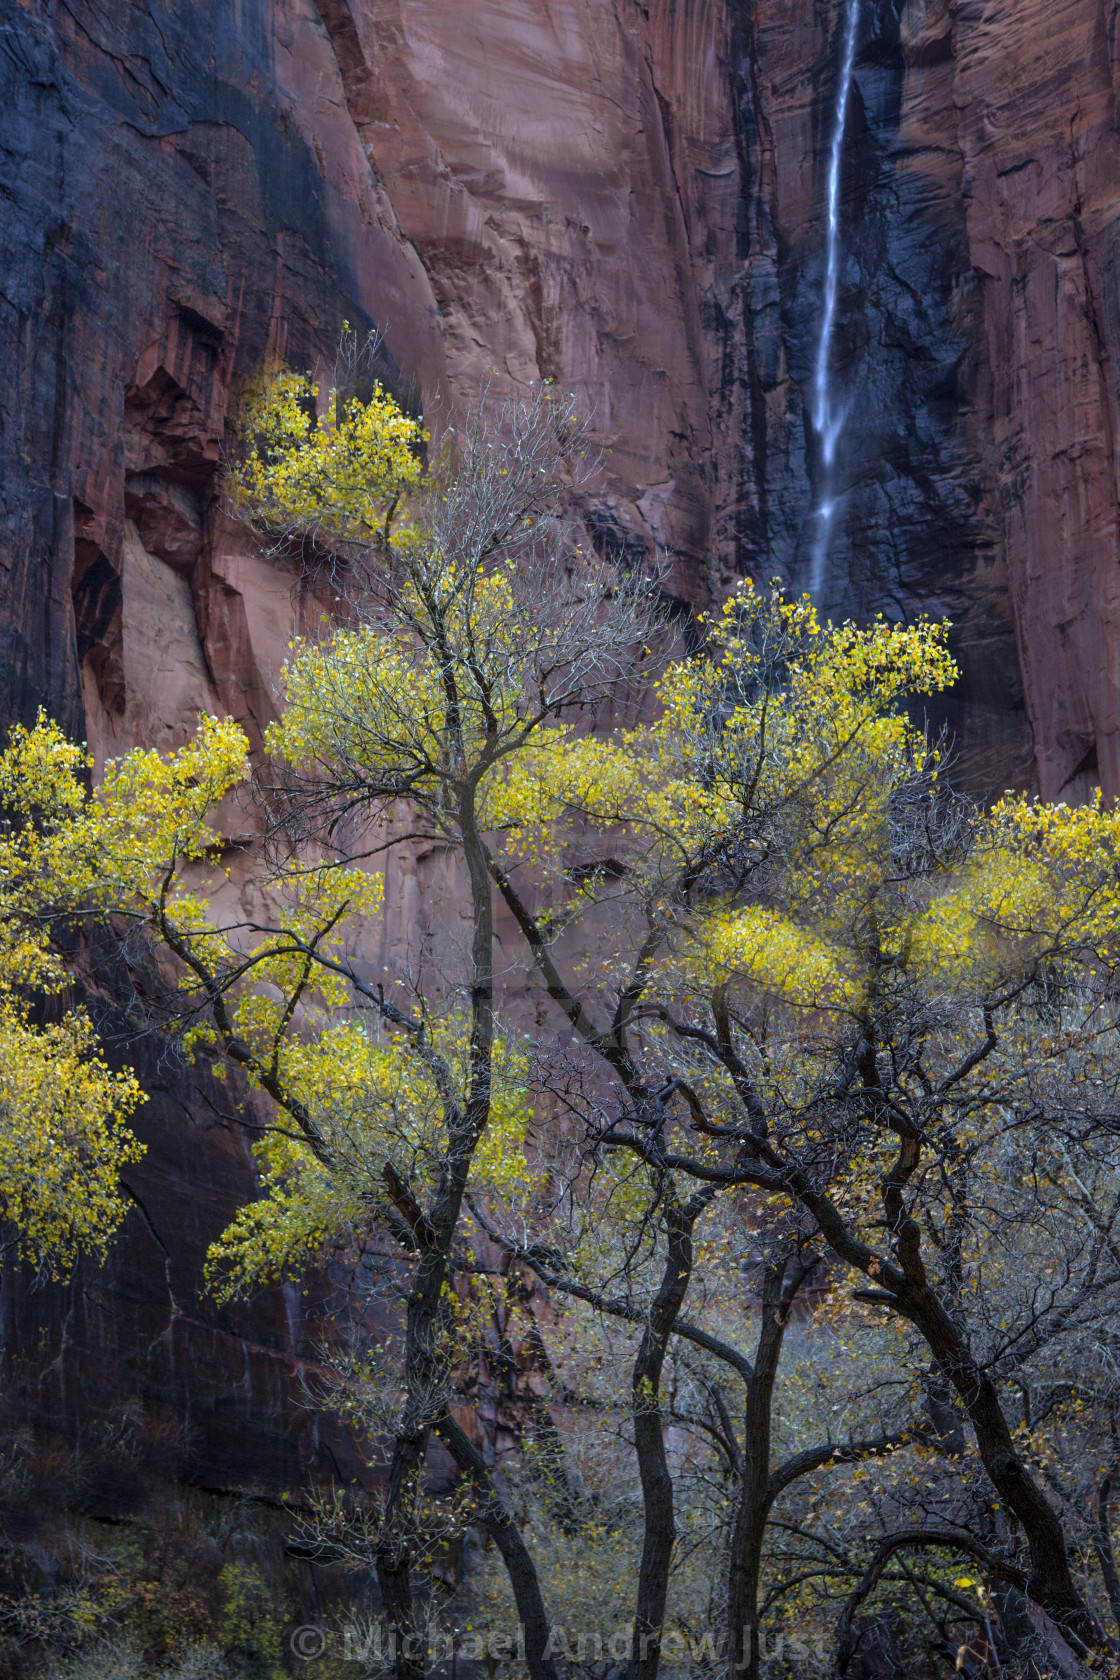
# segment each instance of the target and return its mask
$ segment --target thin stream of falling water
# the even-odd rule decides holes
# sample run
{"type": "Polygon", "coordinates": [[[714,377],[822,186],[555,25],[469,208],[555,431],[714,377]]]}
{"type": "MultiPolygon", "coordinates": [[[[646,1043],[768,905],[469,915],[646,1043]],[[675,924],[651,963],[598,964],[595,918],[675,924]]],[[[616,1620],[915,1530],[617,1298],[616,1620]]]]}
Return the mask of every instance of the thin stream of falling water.
{"type": "Polygon", "coordinates": [[[820,444],[822,469],[821,499],[816,511],[811,580],[812,595],[817,597],[823,584],[835,506],[833,471],[837,446],[846,416],[846,408],[837,401],[832,385],[831,362],[842,257],[840,230],[840,192],[844,142],[855,62],[861,0],[848,0],[848,13],[830,156],[826,211],[826,271],[823,307],[814,382],[813,424],[820,444]]]}

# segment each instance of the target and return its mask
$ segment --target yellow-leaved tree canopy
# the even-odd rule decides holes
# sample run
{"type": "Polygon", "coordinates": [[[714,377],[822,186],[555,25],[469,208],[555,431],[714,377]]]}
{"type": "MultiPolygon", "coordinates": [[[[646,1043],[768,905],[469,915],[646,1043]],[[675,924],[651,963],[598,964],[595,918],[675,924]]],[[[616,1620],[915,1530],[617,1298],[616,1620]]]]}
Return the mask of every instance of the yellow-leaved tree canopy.
{"type": "MultiPolygon", "coordinates": [[[[707,620],[697,652],[675,649],[654,580],[597,560],[569,516],[594,466],[575,406],[546,385],[525,401],[478,404],[425,464],[423,431],[384,393],[319,399],[311,383],[284,370],[261,381],[244,416],[232,501],[270,543],[295,542],[346,600],[345,623],[293,642],[258,777],[267,912],[223,926],[207,906],[212,812],[247,773],[244,735],[212,718],[179,754],[130,753],[89,791],[83,761],[47,722],[13,739],[2,772],[13,823],[2,862],[13,910],[12,987],[53,975],[41,929],[107,913],[158,942],[176,966],[166,1005],[196,1053],[239,1068],[274,1111],[257,1144],[262,1189],[212,1251],[212,1286],[230,1293],[299,1269],[326,1252],[364,1256],[366,1286],[401,1293],[400,1329],[377,1371],[346,1372],[346,1395],[369,1395],[369,1433],[387,1443],[384,1495],[374,1509],[320,1508],[318,1534],[376,1569],[403,1680],[425,1671],[414,1633],[432,1559],[466,1520],[485,1530],[503,1563],[534,1680],[555,1680],[548,1561],[592,1531],[592,1506],[564,1476],[565,1442],[538,1406],[551,1492],[535,1529],[478,1447],[484,1426],[462,1421],[517,1314],[549,1380],[562,1381],[514,1283],[537,1274],[557,1300],[627,1328],[625,1440],[637,1466],[629,1680],[652,1680],[672,1599],[682,1476],[711,1491],[708,1461],[668,1458],[666,1370],[686,1371],[709,1408],[705,1450],[726,1455],[726,1495],[705,1504],[710,1565],[737,1673],[758,1673],[763,1618],[834,1614],[804,1583],[837,1573],[852,1589],[835,1634],[846,1663],[854,1617],[893,1556],[824,1540],[815,1574],[800,1553],[767,1552],[775,1509],[815,1476],[920,1450],[945,1458],[953,1521],[904,1531],[940,1558],[957,1546],[1087,1647],[1101,1641],[1093,1590],[1071,1565],[1067,1513],[1035,1470],[1010,1409],[1016,1382],[1120,1302],[1120,1254],[1093,1236],[1109,1182],[1101,1153],[1116,1085],[1110,1058],[1120,896],[1120,817],[1098,803],[1072,811],[1011,794],[987,814],[952,795],[916,708],[956,680],[945,625],[821,624],[810,603],[745,583],[707,620]],[[894,1401],[844,1440],[802,1405],[783,1460],[771,1457],[784,1332],[797,1295],[814,1279],[886,1336],[899,1372],[894,1401]],[[396,969],[380,955],[386,857],[419,849],[451,858],[452,904],[396,969]],[[988,1206],[998,1193],[1024,1249],[1057,1277],[1045,1311],[1022,1289],[988,1206]],[[437,1435],[463,1474],[462,1500],[432,1499],[426,1465],[437,1435]],[[1014,1527],[999,1545],[961,1517],[979,1487],[1014,1527]],[[1090,1283],[1051,1258],[1059,1234],[1097,1245],[1090,1283]],[[761,1279],[755,1342],[727,1305],[748,1275],[761,1279]],[[973,1458],[945,1445],[967,1428],[973,1458]]],[[[34,1035],[14,1001],[11,1030],[34,1035]]],[[[136,1099],[125,1081],[113,1114],[136,1099]]]]}
{"type": "Polygon", "coordinates": [[[50,942],[54,871],[85,797],[82,781],[89,768],[86,756],[42,719],[34,731],[17,730],[0,760],[0,1129],[0,1213],[9,1225],[9,1251],[58,1276],[83,1252],[102,1253],[127,1209],[119,1181],[122,1170],[143,1152],[126,1123],[143,1096],[133,1076],[112,1071],[101,1056],[93,1026],[83,1008],[50,1008],[68,989],[68,974],[50,942]]]}

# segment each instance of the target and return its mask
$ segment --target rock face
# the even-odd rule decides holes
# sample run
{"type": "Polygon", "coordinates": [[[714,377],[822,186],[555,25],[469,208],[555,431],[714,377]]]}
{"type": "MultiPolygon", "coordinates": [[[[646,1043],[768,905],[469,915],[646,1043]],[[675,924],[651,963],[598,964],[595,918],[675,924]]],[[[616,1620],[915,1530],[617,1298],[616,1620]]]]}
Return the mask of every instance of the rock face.
{"type": "Polygon", "coordinates": [[[960,5],[954,20],[953,44],[959,57],[955,94],[964,167],[970,251],[982,290],[991,388],[990,472],[998,495],[1042,793],[1054,797],[1074,779],[1100,781],[1109,797],[1120,792],[1117,638],[1120,626],[1117,454],[1117,363],[1120,335],[1117,96],[1120,83],[1120,36],[1115,6],[1030,1],[1016,6],[960,5]]]}
{"type": "MultiPolygon", "coordinates": [[[[133,1205],[104,1269],[81,1263],[71,1285],[34,1288],[8,1265],[0,1278],[0,1331],[6,1355],[3,1429],[38,1430],[89,1449],[91,1431],[122,1419],[164,1438],[153,1479],[184,1479],[217,1491],[246,1491],[276,1500],[284,1489],[301,1487],[325,1463],[349,1480],[365,1474],[348,1435],[328,1417],[292,1403],[302,1379],[314,1387],[320,1368],[315,1324],[335,1302],[326,1279],[318,1280],[306,1299],[297,1284],[266,1292],[252,1304],[219,1310],[198,1295],[207,1248],[253,1191],[249,1149],[236,1130],[220,1127],[193,1079],[167,1067],[150,1047],[131,1045],[128,1052],[149,1096],[134,1125],[148,1152],[125,1179],[133,1205]]],[[[100,1490],[95,1512],[111,1518],[130,1514],[131,1491],[123,1483],[100,1490]]],[[[228,1098],[216,1087],[208,1092],[220,1112],[228,1098]]]]}
{"type": "MultiPolygon", "coordinates": [[[[831,607],[923,604],[956,620],[965,681],[958,701],[978,724],[979,767],[996,786],[1022,773],[1014,708],[1020,668],[1038,786],[1045,797],[1081,797],[1098,779],[1110,797],[1120,791],[1116,738],[1117,400],[1117,34],[1114,10],[1095,0],[859,0],[857,67],[843,169],[844,254],[834,374],[851,407],[840,450],[841,502],[824,597],[831,607]],[[1007,636],[1009,606],[1019,660],[1007,636]]],[[[803,577],[820,472],[811,430],[803,420],[820,311],[822,157],[838,65],[842,9],[757,0],[741,12],[749,74],[740,81],[741,128],[759,185],[748,271],[769,280],[768,374],[759,377],[751,399],[766,415],[753,456],[759,536],[795,578],[803,577]]]]}
{"type": "MultiPolygon", "coordinates": [[[[353,0],[0,0],[0,424],[0,723],[45,707],[104,755],[140,740],[175,745],[201,708],[233,712],[256,740],[274,710],[273,676],[306,606],[301,579],[263,557],[221,511],[215,491],[227,415],[240,381],[268,355],[325,369],[343,319],[384,329],[386,377],[406,401],[447,405],[489,380],[498,389],[553,377],[583,393],[606,455],[585,515],[599,546],[624,561],[661,553],[676,596],[701,604],[744,572],[806,586],[824,481],[809,401],[821,321],[825,187],[847,7],[858,5],[855,70],[840,172],[841,283],[831,375],[845,412],[834,485],[838,503],[819,594],[829,612],[950,615],[965,677],[945,712],[970,777],[983,788],[1035,781],[1046,796],[1120,792],[1116,410],[1120,219],[1117,18],[1102,0],[353,0]]],[[[60,1357],[42,1395],[43,1414],[57,1420],[128,1393],[182,1409],[188,1389],[232,1423],[204,1432],[200,1471],[230,1485],[286,1477],[311,1448],[276,1449],[282,1375],[310,1353],[302,1302],[275,1298],[244,1323],[186,1306],[204,1239],[252,1181],[241,1146],[197,1131],[171,1089],[147,1113],[153,1142],[124,1249],[93,1285],[28,1299],[7,1279],[10,1343],[30,1347],[45,1310],[60,1357]]],[[[393,938],[404,939],[429,866],[413,859],[403,868],[393,938]]]]}

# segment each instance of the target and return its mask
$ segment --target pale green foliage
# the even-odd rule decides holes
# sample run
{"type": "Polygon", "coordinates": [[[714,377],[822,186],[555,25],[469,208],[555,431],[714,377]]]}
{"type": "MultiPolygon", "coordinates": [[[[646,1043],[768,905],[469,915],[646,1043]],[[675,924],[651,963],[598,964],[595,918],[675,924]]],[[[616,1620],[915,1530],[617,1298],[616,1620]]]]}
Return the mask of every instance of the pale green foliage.
{"type": "Polygon", "coordinates": [[[64,970],[48,944],[48,927],[40,920],[40,893],[53,893],[55,866],[71,841],[80,810],[78,776],[86,767],[84,756],[43,720],[34,732],[18,730],[0,760],[0,798],[10,815],[0,834],[0,1210],[15,1229],[18,1253],[57,1274],[66,1271],[80,1252],[101,1253],[127,1210],[119,1185],[119,1173],[143,1151],[125,1124],[143,1098],[133,1077],[112,1071],[99,1054],[95,1031],[83,1009],[68,1009],[59,1020],[40,1026],[32,1016],[29,998],[60,993],[67,983],[64,970]],[[45,830],[31,826],[29,818],[41,809],[47,813],[45,830]]]}
{"type": "Polygon", "coordinates": [[[366,540],[383,526],[403,493],[419,484],[422,470],[417,449],[425,439],[420,425],[403,414],[392,399],[378,387],[367,403],[330,391],[320,416],[313,414],[320,388],[305,376],[278,367],[252,385],[238,419],[243,451],[225,479],[233,506],[269,531],[314,530],[331,538],[366,540]]]}
{"type": "Polygon", "coordinates": [[[251,1565],[229,1563],[222,1569],[219,1580],[225,1602],[222,1617],[222,1638],[225,1649],[236,1656],[238,1669],[245,1680],[285,1680],[280,1663],[283,1643],[281,1620],[271,1599],[268,1587],[259,1570],[251,1565]]]}
{"type": "MultiPolygon", "coordinates": [[[[431,1060],[408,1041],[372,1037],[369,1029],[356,1022],[329,1024],[312,1039],[286,1039],[278,1063],[284,1086],[313,1118],[322,1144],[318,1151],[292,1130],[271,1131],[256,1146],[265,1197],[244,1207],[210,1254],[209,1270],[223,1298],[304,1267],[326,1244],[356,1245],[374,1222],[391,1212],[390,1182],[409,1184],[416,1195],[430,1194],[439,1177],[448,1144],[445,1108],[431,1060]]],[[[502,1039],[496,1048],[493,1097],[488,1128],[472,1158],[471,1189],[515,1196],[530,1177],[523,1146],[533,1107],[527,1058],[519,1048],[502,1039]]],[[[430,1046],[445,1065],[465,1077],[468,1039],[462,1020],[453,1017],[434,1030],[430,1046]]]]}

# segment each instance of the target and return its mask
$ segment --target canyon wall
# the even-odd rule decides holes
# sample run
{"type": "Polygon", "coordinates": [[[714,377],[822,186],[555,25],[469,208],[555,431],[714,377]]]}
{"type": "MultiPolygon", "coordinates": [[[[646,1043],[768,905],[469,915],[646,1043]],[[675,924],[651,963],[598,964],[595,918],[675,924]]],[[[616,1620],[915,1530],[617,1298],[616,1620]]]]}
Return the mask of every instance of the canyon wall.
{"type": "MultiPolygon", "coordinates": [[[[965,677],[955,705],[973,720],[980,778],[997,787],[1024,774],[1014,707],[1021,692],[1031,733],[1030,770],[1044,797],[1083,797],[1098,781],[1110,797],[1120,791],[1117,731],[1117,239],[1120,235],[1117,159],[1117,7],[1097,0],[860,0],[857,64],[843,175],[844,264],[838,318],[835,377],[850,406],[840,452],[841,506],[824,596],[827,607],[912,612],[914,602],[954,618],[965,677]]],[[[804,418],[820,309],[822,171],[842,27],[839,7],[754,0],[741,9],[745,72],[739,83],[740,129],[756,183],[748,273],[766,275],[774,321],[769,372],[751,386],[763,447],[750,451],[763,545],[802,578],[821,476],[816,442],[804,418]]]]}
{"type": "MultiPolygon", "coordinates": [[[[824,257],[822,213],[846,0],[113,0],[0,0],[0,724],[48,709],[103,756],[140,740],[169,746],[184,738],[199,707],[231,712],[259,740],[287,639],[309,610],[301,577],[263,556],[221,510],[216,488],[227,417],[241,381],[269,355],[324,372],[344,320],[385,333],[384,375],[403,400],[441,413],[486,382],[501,390],[555,377],[589,404],[605,460],[583,510],[596,544],[623,563],[660,555],[672,595],[701,606],[744,573],[806,587],[823,475],[808,401],[819,328],[824,257]]],[[[859,0],[856,66],[841,168],[842,269],[833,376],[846,414],[838,458],[837,512],[820,595],[830,613],[950,616],[964,677],[944,714],[973,787],[1036,784],[1047,797],[1119,792],[1116,374],[1120,184],[1117,153],[1118,8],[1104,0],[859,0]]],[[[207,1103],[157,1068],[163,1084],[142,1121],[153,1150],[135,1175],[136,1210],[108,1271],[36,1295],[3,1277],[8,1346],[29,1351],[45,1326],[52,1356],[37,1383],[42,1416],[60,1423],[130,1395],[193,1417],[196,1474],[230,1486],[288,1481],[319,1449],[305,1415],[290,1439],[282,1419],[285,1384],[314,1351],[303,1297],[274,1293],[247,1317],[216,1313],[194,1299],[200,1252],[253,1180],[244,1149],[220,1129],[200,1130],[207,1103]]],[[[422,911],[426,862],[405,858],[389,887],[396,940],[422,911]]]]}

